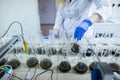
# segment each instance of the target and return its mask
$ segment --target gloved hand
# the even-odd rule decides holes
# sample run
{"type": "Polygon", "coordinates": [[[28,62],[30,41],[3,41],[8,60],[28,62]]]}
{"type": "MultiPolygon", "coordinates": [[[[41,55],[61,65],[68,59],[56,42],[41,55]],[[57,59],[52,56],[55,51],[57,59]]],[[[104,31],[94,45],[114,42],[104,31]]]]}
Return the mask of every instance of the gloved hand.
{"type": "MultiPolygon", "coordinates": [[[[56,34],[52,34],[52,36],[50,37],[54,38],[58,38],[58,35],[56,34]]],[[[50,38],[49,34],[48,36],[43,36],[43,39],[49,39],[50,38]]]]}
{"type": "Polygon", "coordinates": [[[79,26],[77,26],[74,32],[74,39],[76,39],[78,40],[76,41],[81,40],[81,38],[82,38],[84,34],[92,24],[92,22],[88,19],[86,19],[82,21],[79,26]]]}

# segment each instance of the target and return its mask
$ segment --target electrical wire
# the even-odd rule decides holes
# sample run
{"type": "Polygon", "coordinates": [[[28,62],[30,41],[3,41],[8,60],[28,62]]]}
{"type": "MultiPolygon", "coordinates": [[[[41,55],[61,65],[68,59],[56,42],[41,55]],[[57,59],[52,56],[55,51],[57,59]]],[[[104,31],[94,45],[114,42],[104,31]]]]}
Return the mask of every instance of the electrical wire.
{"type": "Polygon", "coordinates": [[[5,65],[1,66],[2,68],[5,67],[9,67],[10,69],[14,69],[9,65],[5,65]]]}
{"type": "Polygon", "coordinates": [[[25,40],[23,34],[24,36],[23,32],[23,28],[22,24],[18,21],[13,21],[9,26],[5,32],[0,38],[0,39],[4,37],[8,32],[14,23],[18,23],[20,25],[21,31],[21,35],[23,42],[26,54],[27,52],[28,54],[28,49],[27,42],[25,40]]]}
{"type": "Polygon", "coordinates": [[[93,53],[101,65],[101,60],[100,59],[93,49],[92,45],[90,45],[90,43],[87,37],[86,38],[87,42],[90,47],[93,51],[93,53]]]}
{"type": "MultiPolygon", "coordinates": [[[[0,68],[0,70],[6,71],[5,70],[4,68],[0,68]]],[[[3,76],[5,74],[4,72],[3,76]]],[[[0,73],[1,75],[1,71],[0,73]]]]}
{"type": "MultiPolygon", "coordinates": [[[[6,69],[2,67],[8,67],[12,69],[12,67],[8,65],[3,65],[5,66],[0,66],[3,68],[0,68],[1,70],[5,70],[6,69]]],[[[20,80],[24,80],[19,77],[15,75],[11,74],[7,72],[6,73],[8,74],[15,77],[20,80]]]]}
{"type": "MultiPolygon", "coordinates": [[[[59,69],[57,67],[57,71],[56,75],[57,73],[56,78],[58,80],[58,77],[59,73],[58,75],[59,69]]],[[[60,58],[59,55],[61,54],[58,54],[57,58],[58,57],[57,61],[59,62],[60,58]]],[[[56,64],[59,65],[59,64],[60,63],[56,64]]]]}
{"type": "Polygon", "coordinates": [[[51,69],[47,69],[49,70],[46,70],[40,73],[35,76],[35,80],[37,80],[37,77],[48,71],[51,71],[51,80],[53,80],[52,76],[53,78],[53,70],[51,69]]]}
{"type": "Polygon", "coordinates": [[[8,32],[14,23],[18,23],[20,25],[21,29],[21,34],[23,37],[23,29],[22,24],[18,21],[13,21],[9,26],[5,32],[0,38],[0,39],[4,37],[8,32]]]}
{"type": "Polygon", "coordinates": [[[16,78],[20,80],[24,80],[19,77],[13,74],[7,73],[7,74],[11,75],[16,78]]]}
{"type": "Polygon", "coordinates": [[[33,75],[31,79],[32,80],[34,79],[36,73],[37,67],[35,67],[35,70],[33,75]]]}

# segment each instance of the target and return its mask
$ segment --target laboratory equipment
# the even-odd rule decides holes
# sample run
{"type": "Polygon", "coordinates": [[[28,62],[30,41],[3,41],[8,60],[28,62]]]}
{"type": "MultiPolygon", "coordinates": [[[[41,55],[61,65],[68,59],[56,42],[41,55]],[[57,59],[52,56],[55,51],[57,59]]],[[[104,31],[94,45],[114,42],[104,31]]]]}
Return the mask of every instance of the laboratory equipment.
{"type": "MultiPolygon", "coordinates": [[[[35,71],[35,76],[38,74],[48,70],[49,69],[53,70],[54,74],[53,76],[53,80],[72,80],[70,79],[78,80],[82,79],[83,80],[90,80],[92,71],[97,68],[102,76],[101,78],[106,79],[108,79],[109,76],[110,79],[116,80],[117,77],[119,80],[120,70],[120,66],[115,67],[114,64],[113,65],[113,67],[110,66],[111,62],[119,65],[120,63],[120,39],[116,37],[115,38],[115,33],[113,33],[113,37],[101,37],[97,36],[97,38],[83,39],[79,42],[72,41],[71,39],[48,39],[49,40],[43,39],[42,38],[40,42],[39,40],[36,42],[28,42],[28,44],[31,50],[29,50],[29,53],[31,54],[24,54],[23,49],[23,45],[19,44],[12,48],[10,49],[13,51],[7,52],[10,54],[5,55],[5,59],[7,59],[7,61],[10,61],[14,59],[14,58],[20,61],[20,65],[17,69],[16,65],[14,71],[15,75],[24,79],[31,79],[31,75],[33,75],[35,71]],[[95,55],[99,56],[97,57],[101,60],[101,64],[98,60],[95,55]],[[108,65],[111,72],[112,70],[112,73],[107,71],[108,65]],[[115,74],[114,75],[114,70],[117,73],[115,74]],[[102,63],[102,62],[106,62],[107,63],[102,63]],[[36,73],[35,70],[35,68],[36,69],[36,73]]],[[[48,80],[49,77],[51,73],[49,72],[44,73],[41,77],[39,76],[35,79],[39,80],[48,80]]],[[[7,43],[10,39],[9,37],[8,40],[1,44],[3,45],[7,43]]],[[[114,28],[110,28],[111,31],[114,28]]],[[[99,26],[96,27],[98,27],[97,31],[99,28],[99,26]]],[[[15,79],[13,75],[12,78],[14,78],[15,79]]],[[[101,30],[101,31],[105,32],[102,30],[101,30]]],[[[17,64],[15,63],[14,63],[15,65],[17,64]]],[[[34,80],[35,78],[35,77],[33,78],[34,80]]]]}
{"type": "Polygon", "coordinates": [[[39,47],[36,49],[36,53],[41,54],[45,54],[45,51],[43,47],[39,47]]]}
{"type": "MultiPolygon", "coordinates": [[[[74,44],[76,45],[76,49],[78,49],[78,53],[77,51],[78,55],[76,57],[77,63],[74,67],[74,71],[80,74],[85,74],[87,72],[88,68],[88,67],[83,59],[83,55],[80,49],[81,49],[80,44],[74,44]]],[[[74,47],[75,49],[75,46],[72,46],[72,49],[74,47]]]]}
{"type": "Polygon", "coordinates": [[[6,64],[12,67],[13,70],[18,68],[20,65],[21,64],[19,60],[17,59],[13,59],[9,61],[6,63],[6,64]]]}
{"type": "Polygon", "coordinates": [[[59,65],[58,67],[61,72],[68,72],[71,68],[71,66],[69,62],[67,61],[62,61],[59,65]]]}
{"type": "Polygon", "coordinates": [[[5,65],[1,67],[0,68],[0,80],[10,80],[12,76],[13,72],[13,70],[11,66],[5,65]]]}
{"type": "Polygon", "coordinates": [[[89,57],[93,55],[93,50],[89,48],[86,50],[86,54],[85,55],[89,57]]]}
{"type": "Polygon", "coordinates": [[[63,48],[60,48],[58,53],[64,56],[66,56],[67,55],[66,50],[67,52],[67,48],[65,47],[61,47],[63,48]]]}
{"type": "MultiPolygon", "coordinates": [[[[37,72],[41,72],[42,71],[51,68],[49,69],[53,69],[54,72],[58,73],[58,76],[60,76],[59,73],[61,73],[61,75],[64,71],[65,72],[67,73],[63,75],[67,75],[66,74],[68,75],[69,73],[72,74],[78,78],[80,78],[76,75],[80,74],[78,75],[81,76],[82,73],[83,76],[87,76],[87,74],[91,75],[91,70],[88,69],[88,65],[90,67],[91,62],[97,61],[93,59],[94,55],[95,55],[93,49],[94,51],[95,49],[96,53],[100,51],[96,51],[99,49],[99,46],[97,46],[99,44],[99,45],[104,43],[101,42],[103,42],[107,39],[92,39],[90,40],[95,42],[89,44],[94,44],[95,44],[97,45],[95,46],[93,45],[92,45],[92,49],[91,47],[84,47],[84,49],[78,49],[81,51],[75,56],[73,56],[69,54],[69,50],[71,49],[71,46],[66,48],[62,43],[61,45],[61,41],[58,40],[54,41],[53,46],[51,47],[53,47],[59,51],[60,50],[61,50],[60,54],[59,52],[53,55],[53,53],[51,56],[51,52],[49,50],[50,46],[46,47],[46,46],[37,45],[36,49],[35,50],[39,49],[40,48],[43,50],[39,52],[41,53],[40,54],[36,54],[36,57],[34,54],[24,54],[22,53],[14,54],[19,58],[17,59],[21,59],[21,58],[23,59],[19,61],[22,63],[21,68],[17,68],[15,69],[15,73],[20,73],[18,72],[22,73],[22,71],[21,69],[25,70],[23,72],[24,76],[25,75],[28,69],[28,68],[32,68],[33,67],[26,67],[26,62],[33,57],[33,55],[34,55],[34,60],[32,58],[33,62],[30,61],[30,63],[32,63],[36,62],[35,58],[36,59],[38,60],[39,58],[40,63],[38,62],[40,66],[38,70],[37,68],[37,72]],[[75,69],[79,71],[79,73],[77,72],[78,74],[76,74],[76,71],[74,71],[75,69]],[[90,53],[91,54],[87,56],[86,53],[90,53]],[[43,51],[44,48],[45,54],[43,51]],[[90,51],[87,50],[90,49],[90,51]],[[59,69],[58,71],[56,70],[59,69]],[[84,50],[86,51],[83,51],[84,50]],[[78,58],[80,59],[77,59],[78,58]]],[[[108,61],[109,63],[109,59],[107,58],[115,57],[116,53],[119,54],[119,51],[115,51],[114,50],[113,48],[113,50],[114,52],[111,52],[115,54],[112,55],[110,52],[110,55],[105,57],[105,56],[98,57],[103,61],[107,61],[106,62],[108,61]]],[[[108,44],[107,47],[102,49],[101,53],[105,52],[104,49],[109,49],[111,51],[112,49],[111,48],[108,44]]],[[[8,60],[9,61],[13,59],[14,58],[10,56],[15,56],[10,54],[13,52],[11,52],[7,55],[9,55],[8,60]]],[[[85,44],[87,43],[85,39],[83,42],[79,43],[79,45],[85,44]]],[[[43,44],[48,44],[50,43],[49,40],[47,40],[43,42],[45,43],[43,44]]],[[[15,49],[20,48],[21,45],[19,45],[15,47],[17,48],[15,49]]],[[[33,70],[31,69],[31,71],[29,71],[29,74],[33,73],[33,70]]],[[[94,68],[93,66],[97,64],[95,62],[92,66],[93,70],[94,68]]],[[[101,68],[102,67],[98,67],[99,71],[101,68]]],[[[103,47],[106,45],[101,45],[101,47],[103,47]]],[[[46,73],[45,77],[48,74],[50,73],[46,73]]],[[[116,44],[120,42],[115,42],[116,44]]],[[[115,49],[115,46],[112,46],[112,48],[114,47],[115,49]]],[[[34,53],[38,53],[37,51],[34,53]]],[[[102,71],[101,69],[101,73],[103,73],[102,71]]],[[[88,77],[89,79],[91,78],[89,77],[88,77]]],[[[107,74],[102,74],[105,75],[107,74]]],[[[60,80],[62,79],[57,79],[60,80]]],[[[68,42],[70,42],[69,40],[68,42]]],[[[80,48],[82,48],[81,46],[80,48]]],[[[105,77],[104,75],[103,77],[105,77]]],[[[96,69],[96,66],[95,67],[96,69]]]]}
{"type": "Polygon", "coordinates": [[[0,48],[0,62],[6,54],[9,53],[9,52],[16,43],[20,41],[20,37],[18,36],[13,36],[12,39],[9,40],[5,45],[0,48]]]}
{"type": "Polygon", "coordinates": [[[42,60],[41,59],[40,64],[41,68],[45,69],[49,69],[52,65],[53,64],[51,60],[47,58],[42,60]]]}
{"type": "Polygon", "coordinates": [[[77,43],[73,43],[72,48],[71,46],[71,51],[75,53],[79,53],[79,48],[80,50],[79,46],[80,47],[77,43]]]}
{"type": "Polygon", "coordinates": [[[36,57],[31,57],[27,60],[26,65],[30,68],[32,68],[37,66],[39,62],[36,57]]]}
{"type": "Polygon", "coordinates": [[[56,48],[54,47],[49,47],[48,51],[50,55],[55,55],[57,52],[56,48]]]}
{"type": "MultiPolygon", "coordinates": [[[[101,79],[104,80],[113,80],[113,73],[109,65],[105,62],[99,62],[98,67],[99,71],[100,69],[101,79]]],[[[93,76],[95,76],[94,74],[93,76]]],[[[97,78],[95,79],[97,80],[97,78]]]]}
{"type": "MultiPolygon", "coordinates": [[[[51,58],[52,51],[51,50],[48,46],[46,47],[45,45],[44,50],[45,48],[45,53],[41,52],[43,53],[42,58],[40,62],[40,67],[43,69],[47,69],[51,68],[53,64],[51,58]],[[50,50],[50,51],[49,52],[49,50],[50,50]]],[[[42,51],[43,51],[43,50],[42,49],[42,51]]]]}
{"type": "Polygon", "coordinates": [[[18,53],[16,54],[20,53],[23,53],[24,51],[23,47],[17,47],[13,49],[12,49],[15,54],[18,53]]]}
{"type": "Polygon", "coordinates": [[[92,72],[92,70],[97,68],[98,63],[99,62],[96,61],[92,62],[89,66],[89,68],[92,72]]]}
{"type": "Polygon", "coordinates": [[[0,66],[4,65],[7,61],[4,57],[0,62],[0,66]]]}
{"type": "Polygon", "coordinates": [[[82,74],[83,74],[87,72],[88,68],[86,64],[82,62],[79,62],[74,66],[74,70],[79,73],[82,74]]]}
{"type": "Polygon", "coordinates": [[[120,66],[116,63],[109,63],[110,66],[113,72],[115,72],[119,73],[120,66]]]}
{"type": "Polygon", "coordinates": [[[67,47],[63,47],[59,49],[59,53],[61,57],[61,62],[58,64],[58,68],[61,72],[65,72],[63,73],[70,71],[71,67],[71,65],[68,59],[69,54],[68,56],[69,52],[67,47]]]}

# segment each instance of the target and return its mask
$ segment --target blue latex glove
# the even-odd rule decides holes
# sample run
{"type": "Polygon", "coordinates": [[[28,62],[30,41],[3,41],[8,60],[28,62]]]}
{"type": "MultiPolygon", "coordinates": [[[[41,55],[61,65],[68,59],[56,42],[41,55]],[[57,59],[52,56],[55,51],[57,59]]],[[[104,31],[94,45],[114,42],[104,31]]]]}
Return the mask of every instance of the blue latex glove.
{"type": "MultiPolygon", "coordinates": [[[[52,34],[52,38],[58,38],[58,35],[56,34],[52,34]]],[[[43,39],[49,39],[50,38],[49,34],[48,36],[43,36],[43,39]]]]}
{"type": "Polygon", "coordinates": [[[94,69],[91,73],[91,80],[102,80],[101,74],[99,69],[94,69]]]}
{"type": "Polygon", "coordinates": [[[84,34],[92,24],[92,22],[88,19],[86,19],[82,21],[79,26],[77,26],[74,32],[74,39],[76,39],[78,40],[76,41],[81,40],[81,38],[82,38],[84,34]]]}

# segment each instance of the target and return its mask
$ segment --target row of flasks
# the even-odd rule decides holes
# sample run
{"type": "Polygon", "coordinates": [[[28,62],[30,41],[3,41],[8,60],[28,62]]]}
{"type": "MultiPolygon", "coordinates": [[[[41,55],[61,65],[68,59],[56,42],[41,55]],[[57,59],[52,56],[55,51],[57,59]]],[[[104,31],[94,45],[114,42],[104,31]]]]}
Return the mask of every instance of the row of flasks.
{"type": "MultiPolygon", "coordinates": [[[[100,62],[96,61],[91,62],[88,66],[86,63],[82,62],[78,62],[75,66],[71,66],[71,63],[68,61],[64,61],[66,60],[62,61],[55,67],[57,67],[56,71],[60,70],[58,71],[65,73],[71,71],[69,70],[73,70],[73,72],[76,72],[80,74],[84,74],[88,71],[92,71],[94,69],[98,67],[96,66],[100,64],[98,63],[100,62]]],[[[53,61],[52,63],[51,59],[46,58],[41,60],[39,63],[39,60],[35,57],[31,57],[27,59],[26,64],[28,67],[29,68],[31,68],[38,67],[39,69],[38,64],[42,69],[46,70],[49,69],[53,69],[52,65],[53,67],[53,61]]],[[[13,69],[14,70],[18,68],[21,64],[21,62],[17,59],[12,59],[8,61],[8,60],[4,58],[0,63],[0,66],[6,65],[10,65],[13,69]]],[[[118,63],[112,62],[110,63],[108,63],[111,68],[113,72],[118,72],[116,73],[120,74],[120,65],[118,63]]]]}
{"type": "MultiPolygon", "coordinates": [[[[87,47],[84,49],[80,48],[80,46],[79,45],[74,43],[71,47],[67,48],[69,47],[65,47],[63,46],[58,48],[54,47],[40,47],[40,46],[35,48],[31,47],[29,49],[28,54],[34,54],[45,55],[43,54],[50,55],[58,55],[59,54],[65,56],[76,56],[80,54],[84,57],[91,57],[95,55],[95,54],[99,56],[99,57],[104,56],[102,57],[114,56],[119,57],[120,55],[120,49],[119,48],[115,48],[103,47],[98,47],[100,48],[95,47],[93,48],[87,47]]],[[[16,54],[20,53],[24,53],[24,51],[23,47],[16,47],[12,49],[11,52],[12,53],[16,54]]]]}

